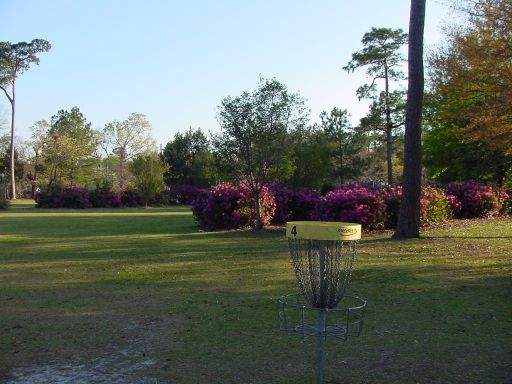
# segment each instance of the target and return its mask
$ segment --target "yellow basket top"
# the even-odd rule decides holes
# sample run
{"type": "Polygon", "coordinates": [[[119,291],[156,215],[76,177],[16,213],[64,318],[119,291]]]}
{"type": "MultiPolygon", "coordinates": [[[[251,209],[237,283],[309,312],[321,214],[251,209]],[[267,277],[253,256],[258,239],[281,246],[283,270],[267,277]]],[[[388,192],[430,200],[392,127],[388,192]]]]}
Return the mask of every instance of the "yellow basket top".
{"type": "Polygon", "coordinates": [[[361,224],[341,222],[301,221],[295,221],[286,223],[286,235],[288,238],[317,240],[339,240],[344,241],[359,240],[361,237],[361,224]]]}

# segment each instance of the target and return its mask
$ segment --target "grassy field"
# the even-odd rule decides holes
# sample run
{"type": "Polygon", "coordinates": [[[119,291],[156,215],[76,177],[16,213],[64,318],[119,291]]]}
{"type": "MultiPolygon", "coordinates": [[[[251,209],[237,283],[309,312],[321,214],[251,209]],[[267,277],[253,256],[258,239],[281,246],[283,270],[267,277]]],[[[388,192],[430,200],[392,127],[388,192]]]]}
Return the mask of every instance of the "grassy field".
{"type": "MultiPolygon", "coordinates": [[[[313,383],[315,340],[289,336],[278,330],[276,296],[297,290],[282,228],[262,231],[201,232],[196,229],[190,212],[186,207],[109,210],[35,210],[29,201],[20,201],[10,211],[0,211],[0,383],[170,383],[174,384],[223,383],[313,383]]],[[[369,300],[367,319],[361,338],[326,341],[325,383],[512,383],[512,219],[455,221],[441,228],[425,230],[422,239],[398,242],[389,240],[390,233],[365,235],[361,243],[350,291],[369,300]]]]}

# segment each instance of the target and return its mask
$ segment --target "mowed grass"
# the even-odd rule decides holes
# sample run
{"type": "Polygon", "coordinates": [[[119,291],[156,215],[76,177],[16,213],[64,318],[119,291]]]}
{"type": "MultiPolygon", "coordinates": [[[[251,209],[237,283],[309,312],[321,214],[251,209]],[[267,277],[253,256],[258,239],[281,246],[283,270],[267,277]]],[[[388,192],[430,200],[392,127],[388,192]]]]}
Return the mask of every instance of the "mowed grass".
{"type": "MultiPolygon", "coordinates": [[[[0,211],[0,382],[18,368],[38,366],[54,362],[87,364],[100,356],[120,354],[132,363],[149,356],[154,363],[126,377],[126,383],[138,383],[144,377],[154,378],[157,383],[310,383],[314,382],[315,339],[289,336],[279,331],[275,300],[279,295],[296,291],[296,282],[291,266],[283,230],[201,232],[195,227],[190,210],[186,207],[104,210],[36,210],[27,201],[18,203],[9,211],[0,211]]],[[[456,221],[436,229],[424,230],[422,240],[389,241],[390,233],[367,234],[361,242],[350,291],[367,299],[370,304],[362,336],[344,341],[327,339],[324,375],[325,383],[511,383],[512,367],[512,218],[490,220],[456,221]]],[[[113,359],[111,365],[124,363],[119,359],[113,359]]]]}

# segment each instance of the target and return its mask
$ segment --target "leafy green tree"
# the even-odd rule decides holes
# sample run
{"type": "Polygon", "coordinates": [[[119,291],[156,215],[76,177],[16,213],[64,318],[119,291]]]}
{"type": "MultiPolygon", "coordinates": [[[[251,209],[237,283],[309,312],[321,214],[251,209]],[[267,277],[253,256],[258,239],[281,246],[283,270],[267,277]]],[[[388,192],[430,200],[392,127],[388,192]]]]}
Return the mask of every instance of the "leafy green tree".
{"type": "Polygon", "coordinates": [[[164,161],[169,165],[169,169],[166,173],[165,180],[168,185],[177,184],[192,184],[201,187],[210,187],[216,178],[215,160],[210,149],[209,141],[200,129],[195,130],[190,129],[184,133],[176,133],[173,140],[167,143],[162,154],[164,161]]]}
{"type": "Polygon", "coordinates": [[[468,22],[463,26],[449,26],[445,46],[438,49],[429,56],[431,98],[429,127],[425,135],[425,161],[435,180],[443,182],[471,178],[484,181],[493,181],[503,185],[506,174],[511,172],[512,158],[512,69],[511,61],[512,53],[512,2],[504,0],[478,0],[464,3],[463,12],[468,22]]]}
{"type": "Polygon", "coordinates": [[[162,162],[160,158],[156,153],[148,152],[136,156],[130,164],[130,168],[133,175],[135,187],[144,194],[146,208],[151,196],[161,191],[165,186],[163,178],[164,173],[167,171],[168,167],[164,164],[162,162]]]}
{"type": "Polygon", "coordinates": [[[48,189],[68,183],[74,183],[89,180],[95,163],[93,155],[95,151],[95,136],[90,124],[77,107],[73,107],[70,111],[61,110],[51,118],[50,126],[44,140],[42,152],[44,159],[48,189]]]}
{"type": "Polygon", "coordinates": [[[362,156],[362,152],[367,142],[367,136],[358,131],[355,131],[348,120],[349,116],[348,111],[337,108],[333,108],[330,113],[324,111],[320,114],[321,122],[321,126],[329,142],[331,159],[330,170],[330,179],[336,183],[342,184],[349,180],[356,180],[362,175],[366,167],[366,162],[362,156]]]}
{"type": "Polygon", "coordinates": [[[404,76],[399,67],[404,60],[399,50],[407,41],[407,34],[400,29],[395,30],[388,28],[374,28],[369,32],[364,34],[362,41],[364,48],[360,51],[353,53],[351,61],[343,68],[348,72],[352,72],[361,67],[365,67],[367,75],[372,79],[371,83],[359,87],[357,91],[359,99],[372,99],[372,107],[369,112],[373,120],[377,112],[384,123],[374,125],[375,129],[383,129],[385,133],[388,183],[392,185],[393,179],[392,163],[393,145],[393,131],[403,124],[399,120],[393,118],[393,111],[404,105],[399,98],[400,92],[393,92],[391,88],[392,84],[403,80],[404,76]],[[384,82],[384,88],[381,92],[377,92],[377,82],[380,80],[384,82]]]}
{"type": "Polygon", "coordinates": [[[219,121],[221,128],[221,132],[213,136],[212,142],[215,154],[222,164],[224,169],[234,178],[245,182],[254,198],[256,217],[256,228],[262,228],[262,213],[260,209],[260,202],[261,190],[264,184],[276,180],[290,177],[293,169],[292,165],[288,133],[297,127],[306,125],[307,119],[307,113],[304,107],[304,101],[297,93],[290,93],[284,85],[274,79],[261,79],[258,88],[252,92],[243,92],[240,96],[223,98],[219,110],[219,121]]]}
{"type": "Polygon", "coordinates": [[[119,121],[114,121],[107,124],[102,133],[101,144],[108,156],[116,156],[118,160],[117,175],[120,187],[124,187],[128,181],[128,161],[132,159],[139,154],[156,149],[156,142],[151,136],[151,125],[144,114],[138,113],[131,113],[127,120],[119,121]]]}
{"type": "Polygon", "coordinates": [[[16,81],[19,75],[28,70],[31,64],[39,64],[39,59],[36,54],[47,51],[52,47],[48,41],[41,39],[33,39],[30,43],[24,42],[15,43],[5,42],[0,42],[0,88],[6,96],[11,106],[11,131],[10,154],[10,162],[9,166],[10,170],[10,199],[16,199],[16,191],[15,172],[11,171],[15,169],[15,124],[16,102],[16,81]]]}
{"type": "Polygon", "coordinates": [[[424,85],[423,42],[426,0],[411,0],[409,30],[408,59],[408,82],[407,103],[405,127],[404,160],[403,190],[397,227],[393,237],[398,239],[405,238],[419,238],[420,213],[421,181],[422,168],[421,163],[421,128],[424,85]]]}
{"type": "Polygon", "coordinates": [[[455,181],[475,180],[483,182],[489,182],[504,185],[507,181],[507,177],[512,170],[512,156],[506,155],[503,151],[491,146],[486,141],[476,141],[467,139],[464,133],[459,127],[460,121],[452,119],[444,113],[446,101],[439,92],[432,91],[425,94],[424,121],[422,155],[423,163],[426,168],[428,178],[432,181],[443,184],[455,181]]]}
{"type": "Polygon", "coordinates": [[[289,181],[294,188],[303,188],[320,189],[322,185],[329,176],[331,161],[331,145],[327,136],[321,128],[315,125],[311,127],[298,127],[290,133],[290,140],[292,151],[293,172],[289,181]]]}

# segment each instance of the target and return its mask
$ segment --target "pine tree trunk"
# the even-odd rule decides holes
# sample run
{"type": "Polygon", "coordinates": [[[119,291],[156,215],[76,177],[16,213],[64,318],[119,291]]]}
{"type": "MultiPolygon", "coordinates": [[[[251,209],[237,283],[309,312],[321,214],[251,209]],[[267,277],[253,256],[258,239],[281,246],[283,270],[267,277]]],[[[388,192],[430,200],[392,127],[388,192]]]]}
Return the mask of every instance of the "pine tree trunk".
{"type": "Polygon", "coordinates": [[[15,132],[15,85],[13,81],[12,88],[11,113],[11,128],[10,151],[10,165],[9,163],[10,171],[10,179],[9,194],[11,200],[16,200],[15,171],[15,148],[14,144],[15,132]]]}
{"type": "Polygon", "coordinates": [[[392,144],[392,129],[391,112],[389,104],[389,85],[388,70],[385,66],[385,109],[386,131],[386,149],[387,171],[387,180],[389,186],[393,183],[392,158],[392,144]]]}
{"type": "Polygon", "coordinates": [[[421,187],[421,125],[424,84],[423,53],[423,41],[425,14],[425,6],[426,0],[411,0],[408,55],[408,84],[405,126],[404,159],[403,190],[397,228],[393,238],[419,238],[419,222],[421,187]]]}

